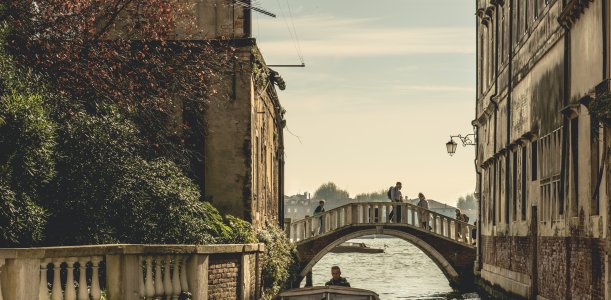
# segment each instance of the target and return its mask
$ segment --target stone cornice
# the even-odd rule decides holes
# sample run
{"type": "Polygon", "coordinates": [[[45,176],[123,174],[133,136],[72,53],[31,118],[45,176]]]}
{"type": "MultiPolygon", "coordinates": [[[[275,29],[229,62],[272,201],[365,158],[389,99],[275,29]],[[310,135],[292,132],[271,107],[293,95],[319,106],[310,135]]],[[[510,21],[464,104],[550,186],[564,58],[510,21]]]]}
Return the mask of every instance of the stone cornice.
{"type": "Polygon", "coordinates": [[[584,11],[594,0],[572,0],[565,6],[558,19],[559,23],[563,26],[570,28],[579,18],[584,11]]]}
{"type": "Polygon", "coordinates": [[[580,112],[580,108],[581,104],[577,103],[573,103],[566,106],[562,109],[561,110],[560,112],[567,116],[570,119],[572,119],[578,116],[580,112]]]}

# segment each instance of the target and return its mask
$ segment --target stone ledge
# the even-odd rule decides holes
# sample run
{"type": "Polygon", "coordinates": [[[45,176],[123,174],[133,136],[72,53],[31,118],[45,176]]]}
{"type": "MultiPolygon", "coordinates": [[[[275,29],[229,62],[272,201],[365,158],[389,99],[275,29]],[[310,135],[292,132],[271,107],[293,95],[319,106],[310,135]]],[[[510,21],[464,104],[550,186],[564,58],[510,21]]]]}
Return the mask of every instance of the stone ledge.
{"type": "Polygon", "coordinates": [[[67,246],[55,247],[25,248],[0,248],[0,258],[8,259],[31,258],[50,258],[59,257],[82,256],[121,255],[139,254],[152,255],[158,254],[162,255],[173,254],[219,254],[264,252],[264,244],[236,244],[202,245],[149,245],[127,244],[112,244],[110,245],[67,246]]]}
{"type": "Polygon", "coordinates": [[[484,267],[481,272],[481,278],[484,280],[489,282],[493,285],[495,285],[510,293],[518,295],[527,299],[530,294],[530,284],[519,281],[513,278],[521,277],[519,273],[511,271],[490,265],[484,264],[484,267]]]}

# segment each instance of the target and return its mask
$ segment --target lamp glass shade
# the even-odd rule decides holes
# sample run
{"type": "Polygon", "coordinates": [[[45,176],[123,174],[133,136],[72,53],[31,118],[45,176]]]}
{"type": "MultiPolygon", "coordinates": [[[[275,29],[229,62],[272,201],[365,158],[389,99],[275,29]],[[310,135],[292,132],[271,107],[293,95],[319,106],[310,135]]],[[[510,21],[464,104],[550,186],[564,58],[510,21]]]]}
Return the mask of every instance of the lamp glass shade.
{"type": "Polygon", "coordinates": [[[446,146],[448,154],[451,156],[455,153],[457,145],[458,144],[454,142],[452,138],[450,141],[446,143],[446,146]]]}

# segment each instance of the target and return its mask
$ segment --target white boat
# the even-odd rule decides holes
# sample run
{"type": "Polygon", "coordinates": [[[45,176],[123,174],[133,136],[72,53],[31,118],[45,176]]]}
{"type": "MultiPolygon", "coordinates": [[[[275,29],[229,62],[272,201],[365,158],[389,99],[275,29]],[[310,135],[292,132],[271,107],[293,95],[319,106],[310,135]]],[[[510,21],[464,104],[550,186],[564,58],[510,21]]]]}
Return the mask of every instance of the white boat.
{"type": "Polygon", "coordinates": [[[279,294],[279,299],[282,300],[379,300],[379,295],[373,291],[349,287],[335,286],[318,286],[316,287],[311,287],[288,290],[279,294]]]}
{"type": "Polygon", "coordinates": [[[328,252],[337,253],[383,253],[385,249],[380,249],[368,247],[365,243],[361,242],[358,243],[354,242],[345,242],[335,247],[328,252]]]}

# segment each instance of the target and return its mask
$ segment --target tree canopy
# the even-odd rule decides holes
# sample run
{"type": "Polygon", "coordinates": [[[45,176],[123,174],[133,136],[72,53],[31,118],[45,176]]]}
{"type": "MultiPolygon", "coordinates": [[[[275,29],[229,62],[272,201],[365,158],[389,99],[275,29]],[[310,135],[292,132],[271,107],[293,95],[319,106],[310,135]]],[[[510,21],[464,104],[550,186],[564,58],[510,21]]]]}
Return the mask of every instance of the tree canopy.
{"type": "Polygon", "coordinates": [[[457,207],[461,209],[477,209],[477,202],[474,194],[467,194],[467,195],[459,197],[458,201],[457,202],[457,207]]]}
{"type": "Polygon", "coordinates": [[[333,201],[348,199],[350,194],[346,191],[338,188],[336,184],[332,182],[328,182],[321,185],[315,192],[313,198],[322,200],[333,201]]]}
{"type": "Polygon", "coordinates": [[[387,191],[388,190],[381,190],[377,192],[375,192],[358,194],[356,195],[356,199],[360,201],[373,201],[388,200],[387,191]]]}

